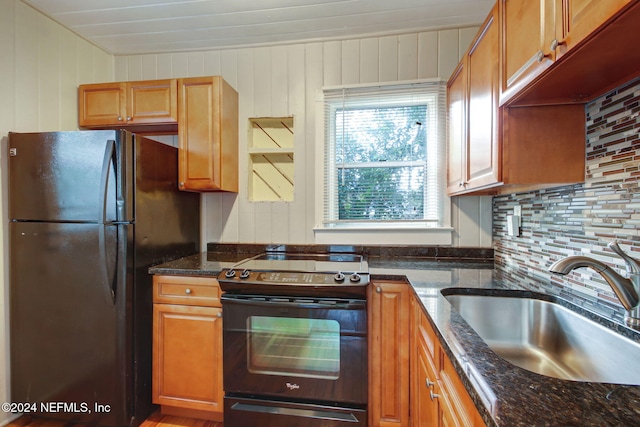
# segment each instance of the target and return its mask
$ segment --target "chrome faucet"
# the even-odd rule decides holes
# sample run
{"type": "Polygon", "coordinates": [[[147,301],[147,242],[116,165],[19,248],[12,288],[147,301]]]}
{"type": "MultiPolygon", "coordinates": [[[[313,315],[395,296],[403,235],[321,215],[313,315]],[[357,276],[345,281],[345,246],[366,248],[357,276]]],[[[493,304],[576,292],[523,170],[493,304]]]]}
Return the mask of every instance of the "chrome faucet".
{"type": "Polygon", "coordinates": [[[611,287],[621,303],[626,310],[625,321],[628,325],[636,328],[640,328],[640,262],[629,256],[620,248],[616,241],[607,244],[609,248],[623,259],[626,264],[626,268],[629,278],[625,278],[604,263],[595,259],[584,256],[572,256],[564,258],[555,262],[550,266],[549,271],[557,274],[566,275],[574,269],[582,267],[588,267],[598,272],[611,287]]]}

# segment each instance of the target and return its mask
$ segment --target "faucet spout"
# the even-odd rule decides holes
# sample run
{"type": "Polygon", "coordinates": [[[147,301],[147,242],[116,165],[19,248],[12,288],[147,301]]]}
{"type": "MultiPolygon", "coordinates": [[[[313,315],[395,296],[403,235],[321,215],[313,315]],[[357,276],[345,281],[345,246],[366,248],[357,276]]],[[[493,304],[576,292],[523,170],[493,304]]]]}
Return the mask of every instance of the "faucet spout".
{"type": "Polygon", "coordinates": [[[584,256],[570,256],[557,261],[550,266],[549,271],[558,274],[565,275],[577,268],[584,267],[591,268],[601,275],[605,281],[609,284],[624,307],[628,311],[634,310],[640,304],[640,297],[638,291],[634,287],[632,280],[623,277],[605,264],[595,259],[584,256]]]}

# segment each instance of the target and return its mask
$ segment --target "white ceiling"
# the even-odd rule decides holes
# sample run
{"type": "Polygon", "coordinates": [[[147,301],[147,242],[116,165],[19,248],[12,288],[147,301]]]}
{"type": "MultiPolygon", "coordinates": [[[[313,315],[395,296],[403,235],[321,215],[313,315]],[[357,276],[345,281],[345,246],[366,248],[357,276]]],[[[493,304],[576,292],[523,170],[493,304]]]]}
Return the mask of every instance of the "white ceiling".
{"type": "Polygon", "coordinates": [[[481,24],[496,0],[21,0],[98,46],[115,55],[232,48],[323,40],[356,38],[481,24]]]}

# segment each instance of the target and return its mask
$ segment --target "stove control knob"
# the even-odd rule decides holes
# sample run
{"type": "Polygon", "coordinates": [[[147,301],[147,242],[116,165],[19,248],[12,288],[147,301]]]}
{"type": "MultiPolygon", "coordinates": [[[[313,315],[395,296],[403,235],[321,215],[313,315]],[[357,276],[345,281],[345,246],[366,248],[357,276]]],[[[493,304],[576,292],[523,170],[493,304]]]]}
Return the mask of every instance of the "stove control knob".
{"type": "Polygon", "coordinates": [[[230,269],[225,273],[225,277],[228,278],[234,278],[236,275],[236,271],[234,269],[230,269]]]}
{"type": "Polygon", "coordinates": [[[339,283],[344,281],[345,279],[345,275],[343,273],[339,272],[334,275],[334,281],[339,282],[339,283]]]}
{"type": "Polygon", "coordinates": [[[361,278],[359,274],[355,273],[353,273],[350,277],[350,281],[354,283],[356,283],[360,282],[361,278]]]}
{"type": "Polygon", "coordinates": [[[246,279],[250,277],[250,270],[246,269],[244,269],[241,274],[240,277],[240,279],[246,279]]]}

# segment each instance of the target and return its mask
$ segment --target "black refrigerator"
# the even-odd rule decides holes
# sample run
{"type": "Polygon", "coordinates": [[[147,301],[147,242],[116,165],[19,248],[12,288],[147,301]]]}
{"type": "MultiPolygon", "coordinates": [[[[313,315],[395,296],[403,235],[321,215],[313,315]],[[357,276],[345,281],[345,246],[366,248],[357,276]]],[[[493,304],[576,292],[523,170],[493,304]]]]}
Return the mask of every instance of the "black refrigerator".
{"type": "Polygon", "coordinates": [[[9,133],[10,327],[11,402],[35,404],[28,409],[33,415],[75,422],[120,427],[140,424],[152,411],[151,393],[152,361],[152,278],[148,273],[149,266],[199,251],[200,199],[198,194],[178,191],[177,148],[123,131],[81,131],[42,133],[9,133]]]}

